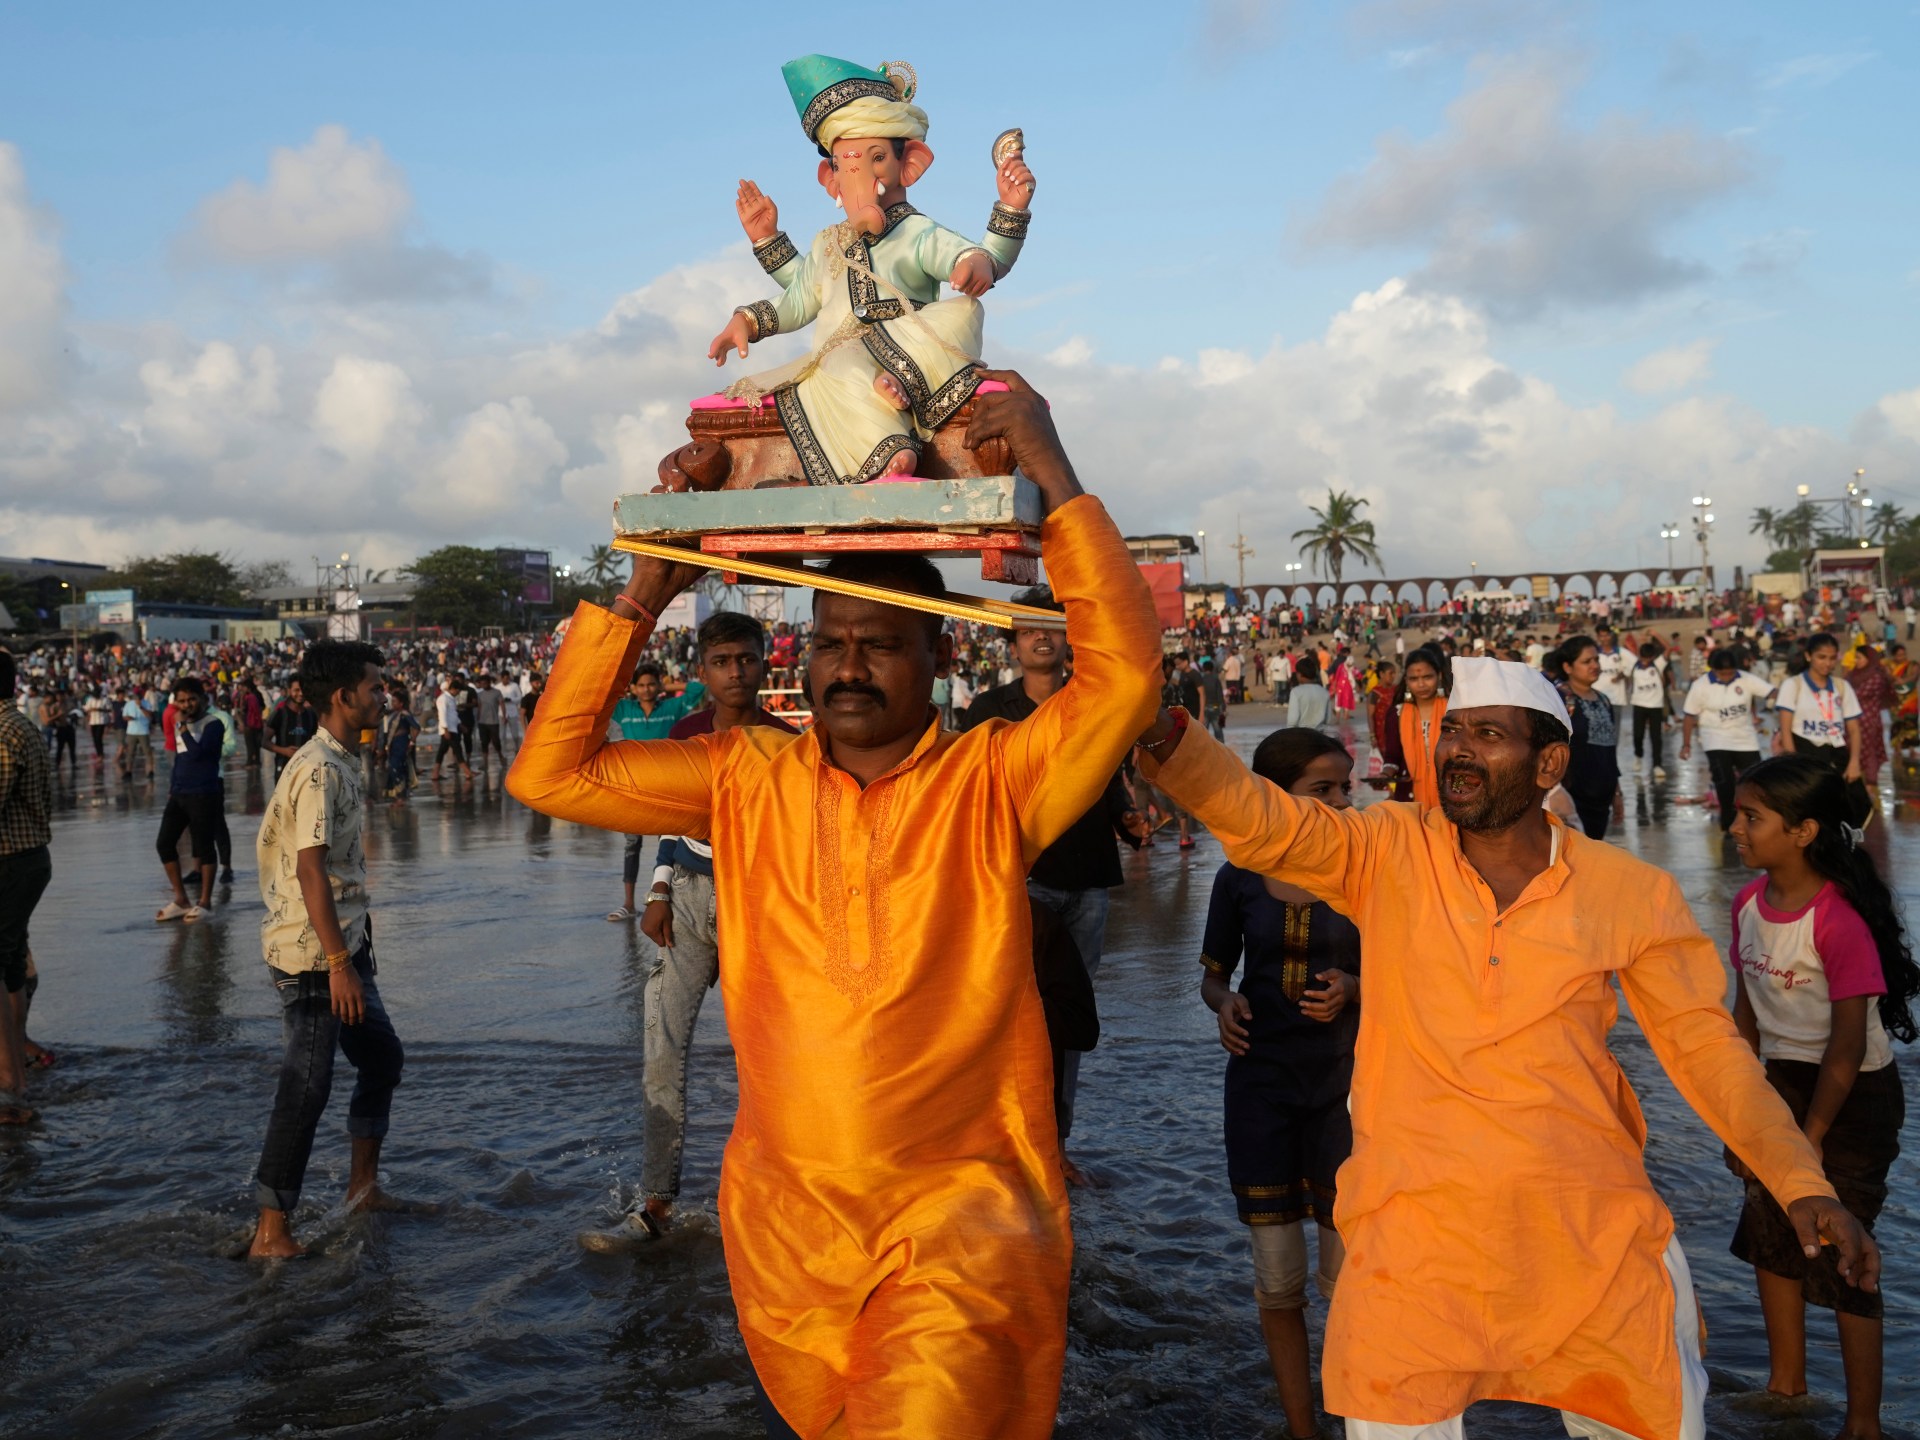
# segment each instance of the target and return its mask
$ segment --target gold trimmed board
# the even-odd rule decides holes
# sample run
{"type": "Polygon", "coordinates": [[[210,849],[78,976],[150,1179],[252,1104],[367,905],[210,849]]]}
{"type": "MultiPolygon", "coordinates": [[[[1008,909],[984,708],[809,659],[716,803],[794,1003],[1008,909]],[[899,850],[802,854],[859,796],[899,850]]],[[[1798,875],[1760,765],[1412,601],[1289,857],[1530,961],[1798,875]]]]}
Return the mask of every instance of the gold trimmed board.
{"type": "Polygon", "coordinates": [[[989,598],[951,594],[943,601],[825,575],[821,571],[803,566],[781,565],[735,556],[721,556],[687,547],[616,535],[611,548],[625,552],[792,585],[798,585],[1005,629],[1017,627],[1065,629],[1065,617],[1060,612],[989,598]]]}

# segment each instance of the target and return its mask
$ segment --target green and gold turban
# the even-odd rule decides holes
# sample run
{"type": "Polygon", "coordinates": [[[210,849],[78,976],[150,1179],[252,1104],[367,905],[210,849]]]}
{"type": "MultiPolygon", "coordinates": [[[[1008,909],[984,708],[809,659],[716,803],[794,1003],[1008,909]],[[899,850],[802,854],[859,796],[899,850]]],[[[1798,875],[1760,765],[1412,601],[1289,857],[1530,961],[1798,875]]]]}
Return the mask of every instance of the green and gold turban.
{"type": "Polygon", "coordinates": [[[781,68],[807,137],[824,149],[844,137],[926,139],[929,117],[911,102],[918,83],[912,67],[901,62],[887,62],[875,70],[832,57],[811,55],[788,62],[781,68]]]}

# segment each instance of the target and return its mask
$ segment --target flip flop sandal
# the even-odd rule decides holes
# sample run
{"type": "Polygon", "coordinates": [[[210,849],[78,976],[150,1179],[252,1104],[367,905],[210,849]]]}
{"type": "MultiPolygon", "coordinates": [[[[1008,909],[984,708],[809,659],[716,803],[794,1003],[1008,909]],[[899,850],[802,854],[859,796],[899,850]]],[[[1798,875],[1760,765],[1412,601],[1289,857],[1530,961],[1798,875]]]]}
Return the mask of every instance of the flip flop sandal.
{"type": "Polygon", "coordinates": [[[38,1054],[23,1061],[24,1069],[51,1069],[56,1062],[55,1053],[43,1047],[38,1054]]]}
{"type": "Polygon", "coordinates": [[[176,902],[168,902],[154,917],[156,922],[165,922],[183,918],[188,915],[193,907],[180,905],[176,902]]]}
{"type": "Polygon", "coordinates": [[[607,913],[606,920],[610,922],[617,923],[634,919],[638,917],[638,912],[625,907],[621,907],[607,913]]]}

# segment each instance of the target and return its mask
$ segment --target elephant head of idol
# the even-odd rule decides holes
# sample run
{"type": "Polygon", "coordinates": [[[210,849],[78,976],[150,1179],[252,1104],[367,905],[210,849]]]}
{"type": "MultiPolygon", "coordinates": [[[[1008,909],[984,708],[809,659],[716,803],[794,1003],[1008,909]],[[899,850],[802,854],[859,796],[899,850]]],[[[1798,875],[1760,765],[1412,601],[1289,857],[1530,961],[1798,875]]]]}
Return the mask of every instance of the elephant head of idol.
{"type": "Polygon", "coordinates": [[[819,181],[836,204],[844,208],[849,220],[862,235],[877,236],[885,227],[886,208],[906,200],[906,190],[920,179],[933,162],[934,154],[924,140],[901,137],[867,137],[845,136],[835,139],[817,168],[819,181]]]}

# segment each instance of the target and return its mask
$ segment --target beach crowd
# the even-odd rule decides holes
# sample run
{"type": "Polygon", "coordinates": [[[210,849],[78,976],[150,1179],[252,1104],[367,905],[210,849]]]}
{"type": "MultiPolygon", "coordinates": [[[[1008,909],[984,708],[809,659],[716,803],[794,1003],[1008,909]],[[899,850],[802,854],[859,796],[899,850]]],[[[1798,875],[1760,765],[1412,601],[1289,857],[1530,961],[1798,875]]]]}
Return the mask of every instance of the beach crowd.
{"type": "MultiPolygon", "coordinates": [[[[620,1223],[579,1237],[601,1252],[647,1247],[674,1227],[686,1136],[690,1035],[709,987],[723,992],[740,1085],[719,1206],[733,1292],[769,1435],[1041,1436],[1051,1432],[1064,1346],[1071,1193],[1090,1179],[1068,1154],[1082,1055],[1098,1044],[1098,971],[1121,852],[1210,833],[1222,847],[1194,982],[1225,1048],[1223,1189],[1247,1227],[1251,1297],[1289,1436],[1319,1435],[1323,1409],[1360,1440],[1456,1437],[1473,1401],[1520,1398],[1562,1410],[1574,1435],[1704,1436],[1700,1322],[1674,1226],[1640,1164],[1646,1126],[1606,1045],[1618,990],[1746,1189],[1729,1243],[1753,1268],[1776,1394],[1806,1391],[1806,1305],[1833,1311],[1847,1378],[1846,1436],[1879,1435],[1882,1259],[1872,1239],[1905,1115],[1894,1045],[1913,1041],[1920,972],[1880,863],[1888,765],[1915,765],[1912,595],[1714,598],[1694,617],[1623,603],[1206,608],[1164,631],[1103,507],[1082,490],[1041,408],[1020,385],[982,404],[1046,496],[1048,587],[1022,597],[1065,622],[998,633],[828,593],[797,623],[719,612],[695,630],[660,630],[654,618],[692,576],[645,559],[610,606],[583,605],[561,633],[485,638],[182,644],[0,655],[0,1119],[31,1125],[30,1076],[56,1058],[26,1032],[39,972],[28,942],[32,908],[54,879],[53,797],[82,764],[125,786],[168,786],[155,849],[167,887],[159,924],[215,923],[236,881],[224,787],[259,768],[261,951],[282,1006],[285,1055],[256,1177],[255,1260],[299,1254],[292,1224],[339,1055],[351,1067],[349,1203],[366,1212],[432,1211],[383,1189],[381,1157],[406,1054],[379,990],[363,817],[427,787],[500,784],[534,810],[628,836],[616,922],[637,925],[659,950],[646,982],[642,1183],[620,1223]],[[1660,784],[1698,749],[1706,760],[1704,807],[1753,876],[1732,904],[1732,946],[1717,954],[1671,878],[1608,842],[1623,822],[1623,765],[1660,784]],[[1223,743],[1230,706],[1284,706],[1246,764],[1223,743]],[[1332,1306],[1317,1364],[1305,1325],[1312,1290],[1332,1306]],[[756,918],[771,894],[786,918],[777,937],[756,918]]],[[[912,556],[837,559],[829,574],[939,599],[940,572],[912,556]]]]}

